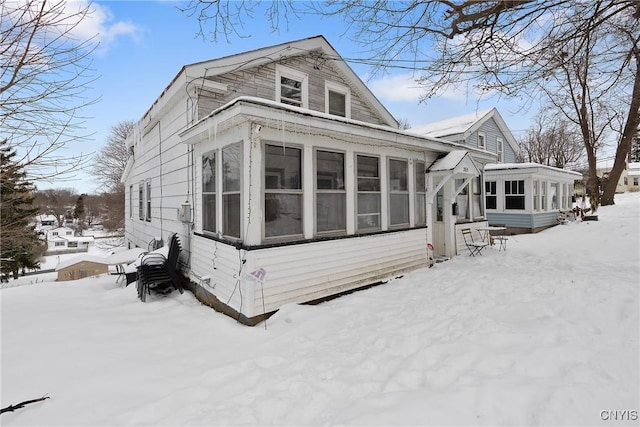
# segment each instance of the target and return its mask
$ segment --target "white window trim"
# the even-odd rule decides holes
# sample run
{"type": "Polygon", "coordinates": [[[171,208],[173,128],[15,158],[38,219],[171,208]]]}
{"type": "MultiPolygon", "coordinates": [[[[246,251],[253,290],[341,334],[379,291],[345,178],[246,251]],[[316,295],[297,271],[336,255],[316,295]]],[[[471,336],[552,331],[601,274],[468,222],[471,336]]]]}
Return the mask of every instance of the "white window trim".
{"type": "Polygon", "coordinates": [[[389,229],[404,228],[408,228],[410,225],[410,220],[411,216],[410,211],[410,198],[409,183],[410,179],[409,174],[409,159],[393,157],[387,157],[387,197],[389,201],[387,208],[387,218],[389,229]],[[391,221],[391,195],[399,195],[406,196],[407,208],[408,215],[407,222],[392,224],[391,221]],[[391,169],[390,165],[392,161],[404,162],[405,166],[407,189],[405,190],[392,190],[391,181],[391,169]]]}
{"type": "Polygon", "coordinates": [[[328,81],[325,81],[325,113],[329,114],[329,92],[333,92],[341,94],[345,96],[345,118],[351,119],[351,91],[349,87],[336,83],[328,81]]]}
{"type": "Polygon", "coordinates": [[[499,163],[503,163],[504,145],[503,139],[501,138],[497,138],[496,150],[497,156],[497,162],[499,163]]]}
{"type": "Polygon", "coordinates": [[[486,134],[483,132],[478,132],[478,143],[477,141],[478,148],[483,149],[487,148],[486,147],[486,134]],[[482,143],[481,145],[481,141],[482,139],[482,143]]]}
{"type": "Polygon", "coordinates": [[[354,205],[355,209],[355,229],[356,233],[361,232],[377,231],[383,229],[383,222],[382,211],[384,207],[382,202],[383,194],[383,173],[382,166],[383,160],[381,156],[368,153],[354,153],[355,156],[354,161],[355,189],[355,201],[354,205]],[[378,174],[377,178],[379,181],[379,191],[360,191],[358,188],[358,157],[367,157],[376,158],[378,161],[378,174]],[[373,215],[371,214],[359,214],[358,197],[359,193],[370,194],[377,194],[379,198],[379,212],[377,212],[379,219],[378,223],[379,223],[378,227],[359,228],[358,221],[360,216],[373,215]]]}
{"type": "Polygon", "coordinates": [[[148,222],[152,221],[151,220],[151,183],[150,179],[147,179],[145,183],[145,220],[148,222]]]}
{"type": "Polygon", "coordinates": [[[276,71],[275,98],[276,102],[281,102],[281,77],[284,77],[296,80],[301,82],[301,94],[302,108],[308,108],[308,74],[277,64],[276,71]]]}
{"type": "Polygon", "coordinates": [[[313,151],[313,173],[314,181],[313,179],[314,191],[313,201],[314,209],[314,235],[347,234],[347,225],[348,221],[347,214],[347,194],[346,181],[347,167],[346,163],[347,159],[347,155],[346,151],[333,149],[328,149],[321,147],[315,147],[313,151]],[[341,230],[317,231],[317,197],[318,193],[325,194],[344,194],[345,200],[345,229],[341,230]],[[344,190],[335,190],[317,189],[317,155],[318,151],[342,154],[343,156],[343,170],[344,190]]]}

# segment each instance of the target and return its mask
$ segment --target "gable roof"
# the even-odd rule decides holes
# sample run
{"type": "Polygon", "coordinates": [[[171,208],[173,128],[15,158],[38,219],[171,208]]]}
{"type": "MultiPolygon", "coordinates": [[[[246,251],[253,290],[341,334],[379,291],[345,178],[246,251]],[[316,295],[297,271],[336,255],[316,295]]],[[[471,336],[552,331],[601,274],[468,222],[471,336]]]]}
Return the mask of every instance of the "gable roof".
{"type": "Polygon", "coordinates": [[[519,151],[516,140],[497,109],[495,107],[489,110],[481,110],[461,116],[427,124],[411,129],[414,132],[426,135],[432,137],[439,137],[444,138],[459,135],[461,140],[466,140],[471,134],[479,129],[488,120],[493,119],[507,141],[515,152],[519,151]]]}
{"type": "Polygon", "coordinates": [[[210,78],[230,72],[256,67],[264,64],[278,62],[284,58],[296,56],[313,51],[320,51],[321,55],[318,60],[330,60],[353,90],[357,91],[385,121],[391,127],[398,127],[397,121],[331,45],[322,35],[306,38],[236,54],[183,66],[179,72],[164,90],[145,114],[143,118],[144,126],[154,123],[154,118],[161,113],[164,106],[178,93],[190,85],[201,85],[214,90],[225,90],[224,85],[210,80],[210,78]]]}

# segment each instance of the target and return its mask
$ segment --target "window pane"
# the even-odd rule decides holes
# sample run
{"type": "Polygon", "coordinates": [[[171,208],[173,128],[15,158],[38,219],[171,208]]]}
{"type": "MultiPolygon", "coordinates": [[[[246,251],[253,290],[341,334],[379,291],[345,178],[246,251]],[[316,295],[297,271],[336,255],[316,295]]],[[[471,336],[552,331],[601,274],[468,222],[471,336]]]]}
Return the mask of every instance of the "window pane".
{"type": "Polygon", "coordinates": [[[407,161],[389,159],[389,179],[390,191],[408,191],[407,180],[407,161]]]}
{"type": "Polygon", "coordinates": [[[316,209],[317,223],[316,227],[318,232],[337,231],[346,230],[346,215],[345,194],[341,193],[319,193],[316,197],[316,209]]]}
{"type": "Polygon", "coordinates": [[[344,117],[346,117],[346,98],[345,94],[329,91],[329,113],[332,114],[344,117]]]}
{"type": "Polygon", "coordinates": [[[409,198],[408,194],[390,194],[390,225],[409,224],[409,198]]]}
{"type": "Polygon", "coordinates": [[[241,163],[242,150],[240,144],[233,144],[233,145],[226,147],[222,150],[223,171],[223,192],[227,192],[240,191],[241,163]]]}
{"type": "Polygon", "coordinates": [[[358,191],[380,191],[380,182],[379,178],[358,178],[358,191]]]}
{"type": "Polygon", "coordinates": [[[511,209],[524,210],[525,208],[525,200],[524,196],[510,196],[505,198],[505,208],[507,209],[511,209]]]}
{"type": "Polygon", "coordinates": [[[215,194],[203,194],[203,230],[205,231],[216,232],[216,199],[215,194]]]}
{"type": "Polygon", "coordinates": [[[416,198],[415,226],[426,225],[426,199],[425,194],[416,194],[416,198]]]}
{"type": "Polygon", "coordinates": [[[357,156],[357,177],[379,177],[378,158],[374,157],[361,156],[357,156]]]}
{"type": "Polygon", "coordinates": [[[415,162],[415,176],[416,192],[426,192],[425,168],[425,167],[423,162],[415,162]]]}
{"type": "Polygon", "coordinates": [[[296,148],[272,146],[273,145],[266,145],[265,150],[265,189],[302,189],[301,176],[301,165],[302,151],[296,148]]]}
{"type": "Polygon", "coordinates": [[[380,214],[380,194],[369,194],[365,193],[363,194],[358,194],[358,214],[366,214],[373,213],[380,214]]]}
{"type": "Polygon", "coordinates": [[[494,195],[487,195],[486,198],[486,208],[489,209],[496,209],[497,203],[497,197],[494,195]]]}
{"type": "Polygon", "coordinates": [[[228,194],[223,196],[223,234],[228,236],[240,238],[240,194],[228,194]]]}
{"type": "Polygon", "coordinates": [[[358,215],[358,229],[361,230],[365,229],[376,228],[376,229],[380,228],[380,219],[379,214],[373,214],[369,215],[358,215]]]}
{"type": "Polygon", "coordinates": [[[298,194],[279,194],[267,193],[265,196],[265,237],[271,237],[302,234],[302,195],[298,194]]]}
{"type": "Polygon", "coordinates": [[[203,192],[211,193],[216,191],[215,184],[215,152],[210,152],[205,154],[202,158],[202,176],[203,192]]]}
{"type": "Polygon", "coordinates": [[[344,190],[344,154],[322,151],[317,151],[316,155],[317,167],[317,190],[344,190]]]}

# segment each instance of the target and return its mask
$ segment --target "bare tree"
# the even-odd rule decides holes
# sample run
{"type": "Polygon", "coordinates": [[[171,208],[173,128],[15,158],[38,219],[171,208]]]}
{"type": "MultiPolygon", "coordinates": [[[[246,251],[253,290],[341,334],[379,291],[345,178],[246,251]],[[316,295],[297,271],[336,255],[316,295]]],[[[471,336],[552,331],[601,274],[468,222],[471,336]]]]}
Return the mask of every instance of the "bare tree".
{"type": "Polygon", "coordinates": [[[89,57],[96,45],[92,40],[77,40],[75,36],[79,24],[90,12],[89,7],[82,7],[75,3],[57,0],[0,1],[0,127],[2,135],[18,153],[16,161],[24,167],[33,181],[70,178],[70,173],[85,165],[86,157],[82,155],[64,155],[61,150],[71,144],[81,142],[88,136],[83,126],[82,109],[97,100],[86,98],[87,87],[93,81],[89,57]]]}
{"type": "Polygon", "coordinates": [[[92,173],[97,179],[109,191],[114,191],[118,190],[122,187],[121,178],[130,153],[126,146],[125,142],[127,138],[132,132],[135,122],[131,120],[124,120],[111,127],[105,145],[95,157],[92,173]]]}
{"type": "Polygon", "coordinates": [[[550,110],[545,110],[536,116],[535,124],[528,129],[524,137],[518,139],[519,151],[519,161],[532,162],[562,168],[579,163],[584,155],[584,146],[579,132],[573,124],[564,119],[553,117],[549,114],[550,110]]]}
{"type": "Polygon", "coordinates": [[[69,214],[73,207],[78,196],[76,190],[69,188],[58,188],[54,189],[48,189],[36,191],[34,193],[35,200],[34,204],[39,207],[39,213],[55,216],[59,226],[63,226],[64,218],[69,218],[72,216],[69,214]]]}
{"type": "MultiPolygon", "coordinates": [[[[424,101],[451,87],[466,86],[476,94],[494,94],[523,98],[523,109],[537,99],[564,89],[565,100],[554,97],[566,118],[579,126],[587,154],[591,176],[595,176],[596,151],[604,136],[609,121],[618,114],[624,117],[618,139],[614,165],[602,198],[603,205],[612,204],[617,181],[624,169],[633,136],[640,123],[640,2],[633,0],[551,0],[545,1],[523,0],[482,1],[472,0],[436,0],[420,2],[331,0],[315,3],[284,1],[268,7],[264,13],[274,26],[273,14],[286,18],[299,7],[309,7],[317,14],[342,16],[353,39],[370,49],[367,57],[357,59],[380,70],[391,67],[408,68],[421,75],[420,82],[425,88],[424,101]]],[[[224,16],[222,12],[234,3],[227,0],[190,0],[190,15],[198,17],[201,29],[208,24],[214,34],[238,34],[238,26],[230,25],[235,20],[240,21],[255,11],[255,2],[242,1],[234,14],[224,16]]],[[[595,179],[590,181],[593,193],[597,194],[595,179]]]]}

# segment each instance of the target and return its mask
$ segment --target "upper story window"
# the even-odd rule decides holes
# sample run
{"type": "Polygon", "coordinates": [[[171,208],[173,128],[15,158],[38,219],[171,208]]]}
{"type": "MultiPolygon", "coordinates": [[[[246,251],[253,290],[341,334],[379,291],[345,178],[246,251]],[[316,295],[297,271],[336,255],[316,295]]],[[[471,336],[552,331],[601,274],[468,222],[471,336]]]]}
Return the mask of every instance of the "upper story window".
{"type": "Polygon", "coordinates": [[[486,145],[486,135],[483,133],[479,132],[478,135],[478,148],[483,149],[485,149],[486,145]]]}
{"type": "Polygon", "coordinates": [[[334,115],[350,118],[351,102],[351,95],[350,90],[348,87],[331,82],[325,82],[325,112],[334,115]]]}
{"type": "Polygon", "coordinates": [[[308,75],[293,69],[279,65],[276,65],[276,101],[286,104],[304,108],[308,108],[308,75]]]}
{"type": "Polygon", "coordinates": [[[502,163],[503,161],[503,141],[501,138],[497,138],[497,147],[496,145],[497,161],[498,163],[502,163]]]}

